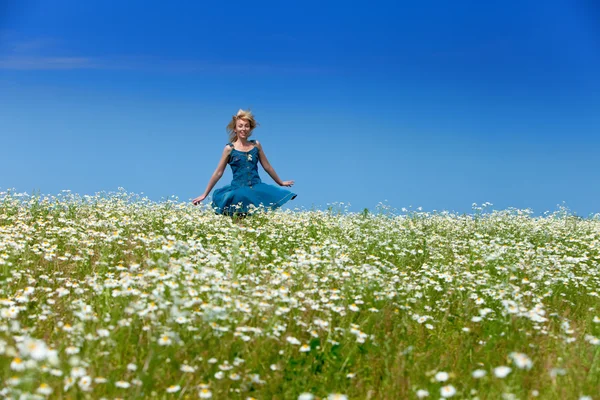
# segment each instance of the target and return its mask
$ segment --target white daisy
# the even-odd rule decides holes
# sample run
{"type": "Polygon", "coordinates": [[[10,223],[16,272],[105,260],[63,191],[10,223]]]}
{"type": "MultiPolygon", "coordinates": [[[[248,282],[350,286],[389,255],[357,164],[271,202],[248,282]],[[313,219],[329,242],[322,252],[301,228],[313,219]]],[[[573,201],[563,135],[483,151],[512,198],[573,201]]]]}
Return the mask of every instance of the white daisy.
{"type": "Polygon", "coordinates": [[[444,398],[448,398],[453,397],[456,393],[456,389],[451,385],[446,385],[448,386],[443,386],[440,390],[440,395],[444,398]]]}
{"type": "Polygon", "coordinates": [[[167,335],[165,334],[160,337],[158,341],[158,344],[162,346],[166,346],[172,344],[172,342],[171,338],[167,335]]]}
{"type": "Polygon", "coordinates": [[[53,391],[53,389],[48,385],[44,383],[42,383],[37,389],[36,391],[41,394],[45,396],[49,396],[53,391]]]}
{"type": "Polygon", "coordinates": [[[502,366],[494,368],[494,375],[499,378],[504,378],[509,375],[512,370],[510,367],[505,366],[502,366]]]}
{"type": "Polygon", "coordinates": [[[522,369],[526,369],[528,370],[532,368],[533,364],[532,360],[525,354],[524,353],[512,352],[509,356],[513,361],[518,368],[522,369]]]}
{"type": "Polygon", "coordinates": [[[332,394],[328,395],[327,400],[348,400],[347,396],[343,394],[341,394],[335,393],[337,394],[332,394]]]}
{"type": "Polygon", "coordinates": [[[485,370],[481,369],[477,369],[472,372],[472,377],[476,379],[478,379],[484,377],[487,373],[485,370]]]}
{"type": "Polygon", "coordinates": [[[312,349],[311,348],[308,344],[304,344],[300,347],[299,351],[302,352],[308,352],[312,349]]]}
{"type": "Polygon", "coordinates": [[[181,388],[179,385],[170,385],[166,390],[167,393],[174,393],[178,392],[181,388]]]}
{"type": "Polygon", "coordinates": [[[440,382],[444,382],[448,380],[449,378],[449,374],[446,372],[441,371],[441,372],[436,373],[435,377],[436,381],[440,382]]]}
{"type": "Polygon", "coordinates": [[[81,377],[78,382],[78,384],[79,388],[83,391],[90,391],[91,389],[91,385],[92,381],[91,377],[86,375],[86,376],[81,377]]]}

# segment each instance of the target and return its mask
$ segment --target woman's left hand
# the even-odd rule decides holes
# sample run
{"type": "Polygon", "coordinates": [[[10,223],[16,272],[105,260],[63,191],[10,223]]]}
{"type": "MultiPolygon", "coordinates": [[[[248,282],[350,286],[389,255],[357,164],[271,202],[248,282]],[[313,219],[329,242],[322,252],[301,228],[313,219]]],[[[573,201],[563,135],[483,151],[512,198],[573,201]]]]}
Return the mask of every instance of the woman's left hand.
{"type": "Polygon", "coordinates": [[[292,180],[288,180],[290,181],[284,181],[279,185],[282,186],[290,187],[294,185],[294,181],[292,180]]]}

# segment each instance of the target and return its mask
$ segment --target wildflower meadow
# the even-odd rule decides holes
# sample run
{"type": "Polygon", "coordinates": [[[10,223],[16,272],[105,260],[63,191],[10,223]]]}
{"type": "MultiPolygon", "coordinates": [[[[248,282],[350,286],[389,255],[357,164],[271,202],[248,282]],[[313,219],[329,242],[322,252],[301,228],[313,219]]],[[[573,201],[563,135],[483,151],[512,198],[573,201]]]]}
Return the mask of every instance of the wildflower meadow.
{"type": "Polygon", "coordinates": [[[243,219],[217,215],[206,205],[197,207],[174,198],[159,202],[122,191],[80,197],[65,190],[57,195],[29,195],[9,191],[0,193],[0,397],[18,399],[121,399],[140,398],[173,399],[415,399],[419,398],[518,399],[600,399],[600,216],[580,218],[563,209],[536,217],[527,209],[492,210],[489,204],[474,208],[471,214],[409,210],[395,212],[384,206],[358,213],[348,212],[341,203],[326,210],[260,211],[243,219]]]}

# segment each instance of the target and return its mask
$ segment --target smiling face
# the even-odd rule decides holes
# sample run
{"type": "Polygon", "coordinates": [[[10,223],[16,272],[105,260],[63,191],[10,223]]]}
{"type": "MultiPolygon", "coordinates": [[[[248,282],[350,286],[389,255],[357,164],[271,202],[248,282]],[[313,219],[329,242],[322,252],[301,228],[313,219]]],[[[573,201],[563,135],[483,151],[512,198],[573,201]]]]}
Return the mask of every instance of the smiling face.
{"type": "Polygon", "coordinates": [[[248,110],[244,110],[240,109],[237,114],[233,115],[231,119],[226,128],[228,135],[229,142],[232,143],[239,139],[246,140],[251,136],[253,131],[258,125],[252,113],[248,110]]]}
{"type": "Polygon", "coordinates": [[[237,135],[238,138],[244,140],[248,138],[251,134],[251,128],[250,123],[248,120],[242,119],[238,119],[236,123],[236,126],[235,131],[237,135]]]}

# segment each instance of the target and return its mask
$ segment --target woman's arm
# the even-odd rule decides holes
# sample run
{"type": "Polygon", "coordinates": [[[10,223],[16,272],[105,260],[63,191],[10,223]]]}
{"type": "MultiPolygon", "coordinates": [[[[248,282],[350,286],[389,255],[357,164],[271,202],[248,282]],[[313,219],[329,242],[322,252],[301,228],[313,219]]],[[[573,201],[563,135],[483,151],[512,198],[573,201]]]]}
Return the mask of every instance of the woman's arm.
{"type": "Polygon", "coordinates": [[[259,150],[259,160],[261,164],[264,169],[272,178],[278,185],[290,187],[294,184],[294,180],[287,181],[283,181],[279,178],[274,169],[270,164],[264,152],[261,144],[257,140],[255,143],[259,150]]]}
{"type": "Polygon", "coordinates": [[[222,176],[227,164],[232,148],[227,145],[223,151],[221,158],[218,165],[216,169],[213,173],[203,194],[199,196],[192,200],[193,204],[195,205],[199,203],[205,199],[218,181],[219,181],[222,176]]]}

